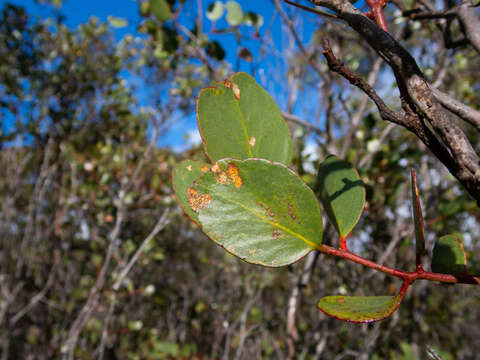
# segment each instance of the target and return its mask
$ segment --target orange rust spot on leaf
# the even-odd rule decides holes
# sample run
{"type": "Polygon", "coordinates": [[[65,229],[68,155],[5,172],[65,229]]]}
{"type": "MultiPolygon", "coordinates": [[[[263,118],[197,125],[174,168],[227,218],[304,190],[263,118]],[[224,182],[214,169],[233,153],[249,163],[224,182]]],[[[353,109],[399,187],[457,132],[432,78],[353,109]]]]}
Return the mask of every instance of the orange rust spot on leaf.
{"type": "Polygon", "coordinates": [[[336,300],[338,304],[339,303],[345,303],[345,300],[342,298],[340,298],[336,300]]]}
{"type": "Polygon", "coordinates": [[[227,88],[231,88],[232,84],[232,82],[228,79],[227,78],[224,82],[225,87],[227,88]]]}
{"type": "Polygon", "coordinates": [[[228,184],[229,182],[226,172],[222,171],[222,170],[218,164],[219,163],[215,163],[212,167],[212,171],[215,175],[216,182],[219,184],[228,184]]]}
{"type": "Polygon", "coordinates": [[[226,184],[231,184],[233,183],[236,188],[240,188],[243,184],[243,179],[239,175],[239,169],[234,163],[230,163],[225,171],[221,169],[217,162],[212,168],[212,172],[214,173],[216,181],[219,184],[225,185],[226,184]]]}
{"type": "Polygon", "coordinates": [[[212,199],[211,195],[209,194],[202,194],[198,193],[198,191],[193,188],[188,188],[187,191],[187,199],[189,203],[189,204],[193,211],[197,212],[202,209],[209,204],[212,199]]]}
{"type": "Polygon", "coordinates": [[[252,138],[251,136],[249,140],[249,144],[251,147],[255,147],[254,146],[256,142],[256,138],[252,136],[252,138]]]}
{"type": "Polygon", "coordinates": [[[256,249],[251,249],[249,252],[250,255],[254,255],[256,251],[256,249]]]}
{"type": "Polygon", "coordinates": [[[243,184],[243,180],[239,175],[239,170],[237,166],[235,164],[231,163],[228,165],[227,172],[227,173],[229,177],[232,181],[236,188],[240,188],[243,184]]]}
{"type": "Polygon", "coordinates": [[[208,171],[209,171],[209,167],[206,165],[205,165],[201,167],[201,172],[204,173],[208,171]]]}

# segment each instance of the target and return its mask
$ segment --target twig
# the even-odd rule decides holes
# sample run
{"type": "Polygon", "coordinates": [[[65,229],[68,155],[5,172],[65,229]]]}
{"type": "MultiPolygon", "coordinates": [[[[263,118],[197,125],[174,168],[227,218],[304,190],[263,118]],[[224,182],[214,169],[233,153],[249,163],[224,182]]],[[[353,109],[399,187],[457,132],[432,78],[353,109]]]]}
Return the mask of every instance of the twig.
{"type": "Polygon", "coordinates": [[[319,135],[324,136],[326,132],[316,126],[292,114],[283,112],[282,115],[284,118],[286,120],[299,125],[305,128],[310,131],[317,133],[319,135]]]}
{"type": "Polygon", "coordinates": [[[29,312],[37,303],[41,301],[48,291],[53,284],[58,265],[60,261],[60,252],[57,248],[54,253],[54,262],[50,271],[47,281],[41,291],[37,294],[30,300],[29,304],[19,311],[16,315],[11,318],[10,323],[12,327],[18,320],[19,320],[29,312]]]}
{"type": "Polygon", "coordinates": [[[322,72],[319,66],[305,47],[296,30],[292,20],[288,17],[282,7],[277,0],[272,0],[274,5],[281,16],[283,20],[287,25],[301,51],[304,55],[306,59],[311,65],[319,74],[322,72]]]}
{"type": "Polygon", "coordinates": [[[289,0],[283,0],[284,2],[288,4],[299,8],[306,11],[317,15],[324,16],[330,18],[336,19],[337,17],[336,15],[319,10],[296,3],[293,2],[289,0]]]}
{"type": "Polygon", "coordinates": [[[325,39],[323,43],[324,48],[323,53],[327,61],[329,67],[332,71],[340,74],[352,84],[360,89],[368,95],[376,104],[381,116],[385,120],[390,121],[400,125],[405,126],[405,119],[402,115],[391,110],[378,95],[374,89],[363,79],[354,73],[335,57],[327,39],[325,39]]]}
{"type": "Polygon", "coordinates": [[[121,272],[118,277],[112,288],[115,291],[117,291],[127,275],[138,259],[147,245],[170,221],[167,217],[170,209],[166,209],[158,221],[153,229],[148,236],[144,239],[142,243],[137,250],[128,263],[121,272]]]}
{"type": "Polygon", "coordinates": [[[451,97],[447,94],[433,87],[431,90],[438,101],[447,109],[458,116],[465,121],[469,123],[473,126],[480,132],[480,111],[475,110],[455,99],[451,97]]]}

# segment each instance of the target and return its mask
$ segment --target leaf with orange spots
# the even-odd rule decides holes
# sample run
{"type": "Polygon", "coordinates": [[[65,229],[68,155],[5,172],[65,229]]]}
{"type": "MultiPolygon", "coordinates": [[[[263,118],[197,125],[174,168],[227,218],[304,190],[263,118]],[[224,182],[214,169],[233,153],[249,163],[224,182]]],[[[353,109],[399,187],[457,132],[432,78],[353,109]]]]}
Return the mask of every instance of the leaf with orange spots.
{"type": "Polygon", "coordinates": [[[211,87],[201,90],[197,103],[197,117],[199,129],[204,143],[205,152],[212,162],[225,158],[245,159],[250,158],[262,158],[286,164],[290,164],[293,148],[289,130],[277,105],[271,97],[249,74],[239,72],[234,74],[223,82],[211,87]]]}
{"type": "Polygon", "coordinates": [[[318,305],[319,309],[328,315],[344,321],[357,322],[361,323],[368,322],[373,322],[385,319],[394,313],[403,299],[405,293],[401,293],[396,296],[327,296],[319,300],[318,305]]]}
{"type": "MultiPolygon", "coordinates": [[[[178,202],[187,216],[196,223],[199,224],[198,217],[198,213],[191,208],[192,199],[196,196],[190,189],[190,197],[189,195],[189,188],[196,179],[203,173],[209,170],[210,166],[205,163],[198,161],[186,160],[176,165],[172,174],[172,182],[176,197],[178,202]]],[[[201,194],[197,194],[199,197],[201,194]]]]}
{"type": "Polygon", "coordinates": [[[320,165],[318,182],[319,186],[320,198],[330,221],[334,225],[341,237],[345,239],[350,233],[358,222],[363,210],[365,202],[365,186],[361,180],[356,170],[349,164],[333,155],[329,155],[320,165]]]}
{"type": "Polygon", "coordinates": [[[310,188],[291,170],[283,164],[275,163],[262,159],[250,159],[244,160],[224,159],[219,161],[212,167],[212,171],[204,173],[192,186],[198,193],[211,196],[211,201],[198,211],[198,218],[203,230],[211,239],[234,255],[248,262],[265,266],[278,267],[293,263],[321,245],[322,235],[322,220],[318,201],[310,188]]]}

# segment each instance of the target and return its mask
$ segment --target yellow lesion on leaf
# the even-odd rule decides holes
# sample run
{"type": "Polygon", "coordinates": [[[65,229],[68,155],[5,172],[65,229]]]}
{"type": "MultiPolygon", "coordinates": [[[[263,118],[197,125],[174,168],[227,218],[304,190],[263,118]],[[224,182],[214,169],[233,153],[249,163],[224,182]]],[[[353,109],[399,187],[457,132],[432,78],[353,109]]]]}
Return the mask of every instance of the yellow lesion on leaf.
{"type": "Polygon", "coordinates": [[[192,188],[188,188],[187,191],[187,199],[189,204],[193,211],[197,212],[204,208],[205,207],[211,202],[212,198],[210,194],[200,194],[196,189],[192,188]]]}
{"type": "Polygon", "coordinates": [[[256,142],[256,138],[252,136],[251,136],[249,140],[249,142],[248,142],[251,147],[255,147],[254,146],[256,142]]]}
{"type": "Polygon", "coordinates": [[[192,165],[189,165],[185,168],[189,171],[192,171],[192,165]]]}

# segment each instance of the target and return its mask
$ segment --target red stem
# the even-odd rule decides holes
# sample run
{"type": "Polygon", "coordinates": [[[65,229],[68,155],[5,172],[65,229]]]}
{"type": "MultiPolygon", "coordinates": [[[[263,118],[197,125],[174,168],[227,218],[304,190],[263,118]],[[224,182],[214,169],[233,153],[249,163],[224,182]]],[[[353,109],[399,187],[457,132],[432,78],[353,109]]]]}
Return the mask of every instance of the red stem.
{"type": "Polygon", "coordinates": [[[388,27],[386,23],[385,18],[383,14],[383,7],[385,7],[386,3],[386,1],[382,0],[366,0],[367,3],[371,10],[367,16],[369,17],[372,16],[378,26],[388,33],[389,32],[388,27]]]}
{"type": "Polygon", "coordinates": [[[455,275],[429,272],[419,269],[413,272],[409,272],[400,270],[383,265],[381,265],[350,252],[351,251],[334,248],[324,244],[322,244],[317,249],[323,253],[337,257],[346,259],[368,267],[402,279],[409,283],[406,287],[418,279],[424,279],[432,281],[437,281],[447,283],[459,283],[480,285],[480,277],[466,274],[461,274],[455,275]]]}

